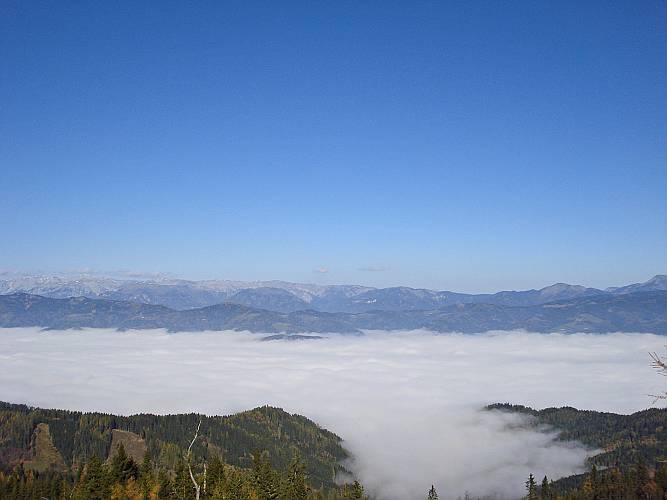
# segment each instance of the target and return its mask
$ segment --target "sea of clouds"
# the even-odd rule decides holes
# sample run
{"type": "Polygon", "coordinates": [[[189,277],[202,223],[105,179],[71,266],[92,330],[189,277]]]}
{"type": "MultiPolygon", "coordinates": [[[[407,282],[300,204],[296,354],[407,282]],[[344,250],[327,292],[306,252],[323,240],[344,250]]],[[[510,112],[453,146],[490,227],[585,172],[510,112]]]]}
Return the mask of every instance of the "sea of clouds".
{"type": "Polygon", "coordinates": [[[527,475],[556,477],[581,472],[588,450],[577,444],[556,442],[554,432],[539,432],[524,426],[522,416],[479,410],[488,403],[509,402],[537,407],[564,406],[627,413],[651,406],[650,394],[662,392],[665,381],[650,369],[648,351],[664,351],[664,337],[642,334],[574,335],[497,332],[474,335],[447,334],[437,335],[427,332],[369,332],[363,336],[332,336],[323,340],[259,342],[261,335],[235,332],[170,333],[152,330],[119,332],[107,330],[43,331],[32,328],[0,329],[0,400],[38,406],[132,414],[137,412],[226,414],[268,404],[306,415],[341,436],[355,458],[351,467],[370,491],[385,500],[422,498],[433,483],[443,499],[465,494],[520,496],[527,475]]]}

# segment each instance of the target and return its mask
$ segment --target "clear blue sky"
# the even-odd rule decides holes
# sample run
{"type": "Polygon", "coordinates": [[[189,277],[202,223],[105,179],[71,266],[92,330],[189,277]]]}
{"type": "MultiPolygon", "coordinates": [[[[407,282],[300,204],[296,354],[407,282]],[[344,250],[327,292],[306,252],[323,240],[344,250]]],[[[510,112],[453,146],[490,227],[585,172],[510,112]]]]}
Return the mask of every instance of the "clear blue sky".
{"type": "Polygon", "coordinates": [[[15,270],[121,269],[172,273],[189,278],[278,279],[324,283],[352,282],[382,286],[403,285],[470,291],[539,287],[560,280],[600,287],[642,280],[667,271],[667,1],[577,2],[356,2],[39,2],[7,0],[0,3],[0,268],[15,270]]]}

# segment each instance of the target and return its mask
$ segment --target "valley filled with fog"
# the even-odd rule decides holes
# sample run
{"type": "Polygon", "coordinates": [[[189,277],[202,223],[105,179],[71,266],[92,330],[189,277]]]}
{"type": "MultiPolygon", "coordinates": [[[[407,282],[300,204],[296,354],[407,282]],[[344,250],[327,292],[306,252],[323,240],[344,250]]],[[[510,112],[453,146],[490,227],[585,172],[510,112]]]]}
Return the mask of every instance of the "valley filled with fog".
{"type": "Polygon", "coordinates": [[[528,473],[555,478],[583,471],[584,458],[592,451],[573,443],[555,442],[553,431],[538,432],[523,425],[522,416],[479,410],[486,404],[505,401],[539,408],[564,405],[626,414],[652,406],[651,394],[661,393],[663,380],[650,369],[648,352],[664,350],[664,337],[647,334],[539,334],[520,332],[496,332],[473,335],[452,334],[436,335],[429,332],[368,332],[362,336],[331,336],[322,340],[261,342],[262,335],[236,332],[167,333],[159,330],[117,332],[112,330],[42,331],[36,328],[0,329],[0,400],[44,407],[120,413],[186,413],[227,414],[269,404],[302,414],[341,436],[355,458],[350,467],[370,491],[390,500],[419,497],[434,483],[443,499],[468,492],[478,495],[494,493],[520,495],[528,473]]]}

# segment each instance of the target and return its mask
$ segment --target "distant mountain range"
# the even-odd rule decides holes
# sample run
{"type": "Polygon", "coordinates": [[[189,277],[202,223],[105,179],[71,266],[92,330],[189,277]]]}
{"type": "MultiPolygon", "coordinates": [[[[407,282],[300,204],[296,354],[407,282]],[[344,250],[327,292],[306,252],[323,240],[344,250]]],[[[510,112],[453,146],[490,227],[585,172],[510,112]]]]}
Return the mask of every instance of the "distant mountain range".
{"type": "Polygon", "coordinates": [[[174,310],[164,306],[125,301],[81,297],[58,299],[23,293],[0,296],[0,327],[15,327],[36,326],[50,329],[91,328],[139,329],[164,328],[171,331],[240,330],[269,333],[340,333],[355,334],[365,330],[393,330],[426,329],[438,332],[455,332],[474,333],[495,330],[524,329],[537,332],[588,332],[595,333],[618,332],[640,332],[667,335],[667,291],[640,292],[621,294],[605,293],[525,306],[512,306],[484,303],[462,303],[442,306],[436,309],[378,310],[355,313],[341,312],[333,313],[311,310],[301,310],[287,313],[256,308],[228,302],[190,310],[174,310]]]}
{"type": "Polygon", "coordinates": [[[85,276],[77,278],[38,276],[22,276],[0,280],[0,294],[25,293],[53,298],[85,297],[92,299],[105,299],[163,306],[176,310],[194,309],[226,303],[234,303],[252,308],[284,313],[308,310],[333,313],[364,313],[374,311],[408,311],[431,310],[457,304],[485,304],[501,306],[536,306],[556,301],[598,296],[614,296],[637,292],[667,291],[667,275],[658,275],[646,282],[602,290],[583,286],[558,283],[538,290],[502,291],[491,294],[471,294],[404,287],[374,288],[356,285],[333,285],[327,286],[276,281],[259,281],[251,282],[216,280],[192,281],[173,279],[145,280],[126,280],[85,276]]]}

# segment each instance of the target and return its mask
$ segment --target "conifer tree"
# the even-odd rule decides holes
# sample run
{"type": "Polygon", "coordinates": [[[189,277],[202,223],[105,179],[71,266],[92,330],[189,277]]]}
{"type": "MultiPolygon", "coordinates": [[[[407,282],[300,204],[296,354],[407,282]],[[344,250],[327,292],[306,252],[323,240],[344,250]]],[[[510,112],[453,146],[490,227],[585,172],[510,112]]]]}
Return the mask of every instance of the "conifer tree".
{"type": "Polygon", "coordinates": [[[438,495],[434,487],[434,485],[432,485],[427,497],[427,500],[438,500],[438,495]]]}
{"type": "Polygon", "coordinates": [[[658,494],[659,498],[667,498],[667,464],[663,463],[659,463],[656,468],[655,476],[655,480],[658,494]]]}
{"type": "Polygon", "coordinates": [[[192,491],[193,489],[190,477],[185,464],[181,458],[176,468],[173,484],[174,498],[177,500],[190,500],[193,496],[192,491]]]}
{"type": "Polygon", "coordinates": [[[93,455],[87,465],[82,487],[83,498],[90,500],[106,500],[109,496],[108,482],[107,479],[102,462],[97,455],[93,455]]]}
{"type": "Polygon", "coordinates": [[[139,484],[141,491],[141,495],[143,500],[148,500],[153,487],[154,482],[152,461],[151,460],[150,455],[147,450],[144,456],[143,461],[139,473],[139,484]]]}
{"type": "Polygon", "coordinates": [[[244,483],[244,479],[238,471],[232,471],[229,475],[225,476],[224,482],[217,485],[213,497],[216,500],[248,500],[249,496],[244,483]]]}
{"type": "Polygon", "coordinates": [[[531,472],[528,479],[525,484],[526,486],[527,495],[525,497],[526,500],[536,500],[538,499],[536,482],[532,473],[531,472]]]}
{"type": "Polygon", "coordinates": [[[224,466],[218,455],[214,455],[211,460],[207,472],[207,491],[212,493],[217,489],[219,484],[222,487],[224,484],[224,466]]]}
{"type": "Polygon", "coordinates": [[[282,490],[279,496],[280,500],[306,500],[308,495],[308,490],[306,485],[306,481],[304,468],[299,457],[297,456],[292,461],[289,466],[285,480],[283,484],[282,490]]]}
{"type": "Polygon", "coordinates": [[[276,473],[271,466],[265,453],[256,452],[253,456],[253,477],[259,496],[260,500],[275,500],[279,496],[278,478],[276,473]]]}
{"type": "Polygon", "coordinates": [[[546,475],[545,475],[542,481],[540,491],[540,498],[543,500],[549,500],[553,498],[553,496],[551,490],[551,486],[546,475]]]}
{"type": "Polygon", "coordinates": [[[172,497],[173,490],[173,486],[172,482],[167,474],[164,470],[160,470],[158,477],[158,492],[157,496],[159,500],[168,499],[172,497]]]}
{"type": "Polygon", "coordinates": [[[363,500],[367,498],[364,494],[364,490],[360,483],[356,480],[350,485],[345,485],[344,492],[343,496],[345,500],[363,500]]]}
{"type": "Polygon", "coordinates": [[[118,447],[117,451],[112,460],[111,466],[110,477],[111,480],[116,483],[124,483],[131,478],[136,479],[138,476],[138,467],[132,458],[127,456],[124,446],[122,442],[118,447]]]}
{"type": "Polygon", "coordinates": [[[635,481],[635,495],[637,499],[650,499],[655,489],[655,484],[652,480],[647,466],[641,455],[636,466],[635,481]]]}

